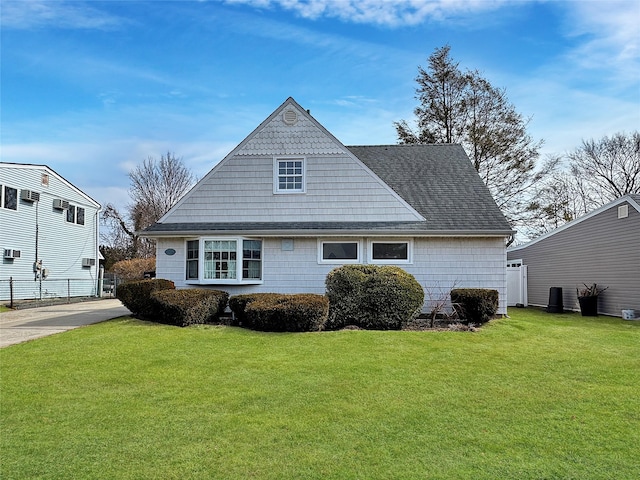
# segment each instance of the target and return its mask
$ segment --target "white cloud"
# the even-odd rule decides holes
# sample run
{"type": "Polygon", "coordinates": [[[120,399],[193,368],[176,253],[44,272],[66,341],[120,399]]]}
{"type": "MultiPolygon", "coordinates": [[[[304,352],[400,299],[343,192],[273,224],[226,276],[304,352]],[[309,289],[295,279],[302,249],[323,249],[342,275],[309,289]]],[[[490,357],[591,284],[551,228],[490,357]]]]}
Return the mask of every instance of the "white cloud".
{"type": "Polygon", "coordinates": [[[640,4],[635,0],[617,0],[619,1],[597,2],[593,1],[573,2],[567,4],[567,14],[566,26],[569,36],[579,39],[584,38],[575,49],[569,52],[567,58],[576,68],[588,70],[598,70],[609,71],[608,78],[617,84],[622,83],[637,83],[640,70],[640,36],[638,29],[640,22],[640,4]]]}
{"type": "Polygon", "coordinates": [[[1,22],[3,28],[26,29],[43,27],[65,29],[90,29],[109,30],[120,27],[126,20],[93,7],[85,2],[72,2],[61,0],[56,1],[36,0],[2,0],[2,9],[1,22]]]}
{"type": "Polygon", "coordinates": [[[322,17],[335,18],[348,23],[360,23],[394,27],[419,24],[429,19],[443,20],[449,17],[476,12],[493,10],[504,4],[506,0],[406,0],[399,1],[378,0],[226,0],[230,4],[245,4],[259,8],[272,8],[277,7],[294,12],[301,17],[314,20],[322,17]]]}

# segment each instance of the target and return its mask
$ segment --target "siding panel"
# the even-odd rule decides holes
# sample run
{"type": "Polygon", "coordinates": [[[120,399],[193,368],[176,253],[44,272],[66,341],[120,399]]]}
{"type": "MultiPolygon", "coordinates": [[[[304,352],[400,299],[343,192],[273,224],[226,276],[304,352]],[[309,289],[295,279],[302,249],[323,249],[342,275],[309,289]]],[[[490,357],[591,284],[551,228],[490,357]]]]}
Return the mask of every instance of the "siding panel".
{"type": "Polygon", "coordinates": [[[79,280],[75,283],[81,286],[79,290],[74,289],[72,294],[81,296],[94,295],[96,291],[98,266],[97,258],[97,222],[98,206],[79,191],[45,167],[29,166],[13,166],[9,164],[0,164],[0,184],[9,185],[15,188],[32,190],[40,193],[40,201],[31,203],[19,200],[17,212],[0,208],[0,248],[13,248],[22,250],[22,258],[13,260],[2,259],[0,266],[0,299],[9,299],[8,278],[16,279],[22,287],[18,298],[33,298],[35,292],[39,292],[39,282],[34,281],[33,265],[36,260],[36,224],[38,257],[50,274],[43,282],[43,288],[58,296],[66,296],[68,292],[65,279],[79,280]],[[66,212],[53,208],[53,201],[58,197],[85,209],[85,225],[77,225],[66,221],[66,212]],[[96,267],[82,267],[82,258],[96,258],[96,267]],[[42,174],[49,174],[49,186],[42,184],[42,174]]]}
{"type": "MultiPolygon", "coordinates": [[[[494,238],[460,239],[416,238],[414,242],[414,264],[399,266],[416,277],[425,290],[425,303],[423,310],[427,313],[431,308],[431,301],[443,295],[447,296],[454,284],[457,288],[490,288],[498,290],[500,298],[499,314],[506,314],[506,274],[504,244],[503,240],[494,238]]],[[[267,238],[263,242],[264,281],[263,285],[222,285],[209,287],[227,291],[231,295],[260,292],[325,294],[325,277],[337,265],[318,264],[318,243],[316,238],[295,238],[293,251],[281,251],[281,238],[267,238]]],[[[157,277],[173,280],[177,288],[189,287],[184,280],[185,270],[185,239],[159,239],[157,246],[158,264],[157,277]],[[176,254],[170,257],[163,253],[168,248],[176,249],[176,254]]],[[[366,248],[368,238],[363,238],[363,244],[366,248]]],[[[363,254],[366,259],[366,250],[363,254]]]]}
{"type": "Polygon", "coordinates": [[[617,219],[617,204],[594,216],[571,226],[527,247],[509,252],[508,259],[523,259],[523,263],[528,265],[529,304],[547,306],[550,287],[563,287],[563,302],[566,309],[580,309],[577,300],[576,289],[585,284],[596,283],[609,288],[599,298],[599,311],[604,314],[621,316],[621,309],[631,308],[640,313],[640,213],[629,204],[629,217],[621,219],[617,219]]]}

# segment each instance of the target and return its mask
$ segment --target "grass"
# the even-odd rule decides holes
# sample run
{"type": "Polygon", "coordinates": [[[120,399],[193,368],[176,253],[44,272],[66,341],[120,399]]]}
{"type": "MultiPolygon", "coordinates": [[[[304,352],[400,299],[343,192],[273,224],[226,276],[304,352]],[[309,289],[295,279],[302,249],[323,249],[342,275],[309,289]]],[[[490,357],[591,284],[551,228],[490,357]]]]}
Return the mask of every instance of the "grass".
{"type": "Polygon", "coordinates": [[[222,479],[511,479],[640,479],[640,324],[606,317],[584,318],[574,314],[547,314],[531,309],[511,310],[511,318],[493,321],[479,332],[386,332],[352,331],[300,334],[268,334],[227,327],[203,326],[182,329],[121,318],[0,350],[1,381],[0,442],[0,478],[165,479],[217,478],[222,479]]]}

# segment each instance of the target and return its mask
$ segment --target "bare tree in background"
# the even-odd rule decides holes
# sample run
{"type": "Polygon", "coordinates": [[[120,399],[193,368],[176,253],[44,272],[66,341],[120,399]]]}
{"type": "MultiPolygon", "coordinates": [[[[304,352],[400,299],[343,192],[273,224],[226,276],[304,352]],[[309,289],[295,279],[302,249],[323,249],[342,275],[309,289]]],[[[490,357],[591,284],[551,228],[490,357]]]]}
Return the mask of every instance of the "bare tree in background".
{"type": "Polygon", "coordinates": [[[530,221],[528,195],[532,195],[535,185],[548,175],[554,165],[545,163],[538,167],[536,163],[542,142],[535,142],[527,133],[528,120],[524,119],[509,102],[504,89],[495,88],[477,71],[462,71],[459,66],[450,56],[449,45],[436,49],[429,59],[428,70],[419,67],[416,96],[420,104],[415,110],[417,131],[412,129],[404,119],[395,123],[399,143],[458,143],[462,145],[505,216],[516,226],[530,221]]]}
{"type": "Polygon", "coordinates": [[[537,193],[529,208],[534,219],[529,226],[528,236],[533,237],[547,232],[582,216],[607,203],[627,194],[640,194],[640,133],[636,131],[630,134],[617,133],[610,137],[604,137],[599,140],[583,140],[582,144],[566,156],[564,163],[567,167],[558,170],[549,178],[538,186],[537,193]]]}
{"type": "Polygon", "coordinates": [[[590,207],[597,207],[627,194],[640,194],[640,132],[636,131],[630,134],[616,133],[610,137],[606,136],[597,141],[592,139],[585,142],[568,156],[572,173],[582,179],[585,189],[585,195],[590,207]]]}
{"type": "Polygon", "coordinates": [[[168,153],[161,156],[160,160],[149,157],[129,173],[130,183],[129,195],[132,201],[126,208],[126,215],[121,214],[112,204],[107,204],[102,214],[102,222],[109,227],[109,233],[102,237],[102,242],[105,246],[105,250],[123,257],[115,260],[138,258],[149,258],[155,256],[155,242],[139,237],[138,232],[151,225],[163,216],[186,192],[195,182],[195,177],[186,167],[181,159],[176,158],[174,154],[168,153]]]}

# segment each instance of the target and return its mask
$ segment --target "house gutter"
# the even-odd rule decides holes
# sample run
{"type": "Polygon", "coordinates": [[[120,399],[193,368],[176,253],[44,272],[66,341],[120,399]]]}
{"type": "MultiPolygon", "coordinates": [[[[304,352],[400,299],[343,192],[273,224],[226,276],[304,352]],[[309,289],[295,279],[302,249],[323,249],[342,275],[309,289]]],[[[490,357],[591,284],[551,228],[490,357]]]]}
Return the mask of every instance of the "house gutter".
{"type": "Polygon", "coordinates": [[[453,230],[431,231],[409,230],[352,230],[334,229],[302,230],[298,229],[286,230],[250,230],[187,230],[179,232],[163,232],[159,231],[151,232],[142,231],[137,233],[142,237],[151,238],[178,238],[211,235],[278,237],[288,237],[305,238],[322,236],[327,237],[359,237],[363,236],[374,237],[390,237],[403,236],[441,238],[464,237],[493,237],[508,238],[516,233],[512,230],[503,230],[469,231],[453,230]]]}

